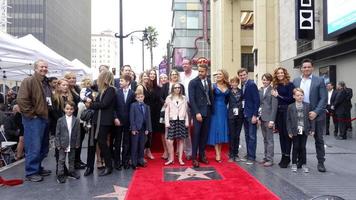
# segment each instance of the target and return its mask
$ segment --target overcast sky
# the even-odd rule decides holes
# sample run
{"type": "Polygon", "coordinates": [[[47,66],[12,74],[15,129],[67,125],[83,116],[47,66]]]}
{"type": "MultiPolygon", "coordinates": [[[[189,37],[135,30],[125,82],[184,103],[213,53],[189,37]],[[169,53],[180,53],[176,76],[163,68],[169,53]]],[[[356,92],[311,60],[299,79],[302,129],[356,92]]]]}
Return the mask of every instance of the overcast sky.
{"type": "MultiPolygon", "coordinates": [[[[157,66],[162,59],[162,56],[166,54],[166,43],[170,40],[172,15],[171,8],[171,0],[123,0],[123,11],[124,17],[123,29],[124,35],[135,30],[141,30],[148,26],[152,26],[156,28],[159,34],[158,39],[159,46],[154,49],[154,58],[153,63],[157,66]]],[[[112,30],[119,33],[119,0],[92,0],[92,33],[99,33],[105,30],[112,30]]],[[[142,53],[141,42],[135,39],[131,45],[130,37],[125,39],[124,40],[124,64],[129,64],[135,67],[135,72],[141,72],[142,60],[142,53]]],[[[150,64],[150,59],[149,50],[145,49],[145,69],[148,69],[150,64]]],[[[133,34],[141,39],[142,33],[133,34]]]]}

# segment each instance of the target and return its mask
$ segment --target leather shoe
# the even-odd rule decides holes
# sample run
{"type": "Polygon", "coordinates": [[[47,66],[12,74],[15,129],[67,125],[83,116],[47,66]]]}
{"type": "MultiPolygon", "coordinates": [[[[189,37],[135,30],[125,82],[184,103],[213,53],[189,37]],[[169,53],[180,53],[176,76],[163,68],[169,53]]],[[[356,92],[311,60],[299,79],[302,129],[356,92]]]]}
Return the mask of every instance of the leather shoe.
{"type": "Polygon", "coordinates": [[[41,175],[33,174],[35,175],[26,176],[25,180],[28,181],[35,182],[39,182],[43,181],[43,177],[41,175]]]}
{"type": "Polygon", "coordinates": [[[85,169],[86,168],[86,164],[82,163],[78,163],[80,162],[76,163],[75,164],[75,169],[85,169]]]}
{"type": "Polygon", "coordinates": [[[119,171],[123,170],[122,169],[122,165],[115,163],[114,166],[115,169],[119,171]]]}
{"type": "Polygon", "coordinates": [[[192,162],[193,168],[199,168],[199,162],[197,160],[193,160],[192,162]]]}
{"type": "Polygon", "coordinates": [[[42,169],[39,173],[39,175],[44,176],[49,176],[51,174],[51,170],[42,169]]]}
{"type": "Polygon", "coordinates": [[[325,169],[324,163],[318,163],[317,168],[319,172],[326,172],[326,167],[325,169]]]}
{"type": "Polygon", "coordinates": [[[84,176],[88,176],[93,173],[93,168],[87,167],[85,173],[84,171],[84,176]]]}
{"type": "Polygon", "coordinates": [[[209,161],[204,157],[199,160],[200,162],[205,164],[209,164],[209,161]]]}
{"type": "Polygon", "coordinates": [[[124,164],[123,168],[125,169],[129,169],[130,167],[130,165],[128,164],[124,164]]]}
{"type": "Polygon", "coordinates": [[[104,176],[108,175],[112,173],[112,168],[105,168],[105,170],[101,171],[99,174],[99,176],[104,176]]]}
{"type": "Polygon", "coordinates": [[[144,161],[143,165],[142,163],[138,163],[138,166],[141,167],[147,167],[147,165],[144,161]]]}
{"type": "Polygon", "coordinates": [[[136,166],[132,166],[132,169],[135,170],[138,168],[136,166]]]}

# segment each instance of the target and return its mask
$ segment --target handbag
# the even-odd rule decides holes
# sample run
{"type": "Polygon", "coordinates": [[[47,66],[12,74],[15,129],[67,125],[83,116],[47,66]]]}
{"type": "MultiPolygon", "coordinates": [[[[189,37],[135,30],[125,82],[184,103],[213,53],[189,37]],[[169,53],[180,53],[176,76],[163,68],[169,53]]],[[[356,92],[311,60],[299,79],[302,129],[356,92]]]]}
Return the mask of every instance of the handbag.
{"type": "Polygon", "coordinates": [[[85,109],[81,114],[80,118],[81,120],[86,122],[91,120],[93,118],[94,114],[94,110],[92,109],[85,109]]]}

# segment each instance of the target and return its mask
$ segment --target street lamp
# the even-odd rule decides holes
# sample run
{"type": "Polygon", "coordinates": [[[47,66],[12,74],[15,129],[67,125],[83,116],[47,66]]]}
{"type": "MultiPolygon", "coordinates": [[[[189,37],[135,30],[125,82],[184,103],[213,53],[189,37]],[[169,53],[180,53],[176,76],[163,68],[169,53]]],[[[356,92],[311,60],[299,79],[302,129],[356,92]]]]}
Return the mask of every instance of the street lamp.
{"type": "Polygon", "coordinates": [[[121,30],[120,33],[121,34],[115,33],[115,37],[120,39],[120,69],[123,65],[123,39],[126,38],[132,34],[137,32],[141,32],[143,33],[142,42],[142,43],[144,46],[143,41],[146,40],[147,40],[148,32],[147,34],[147,30],[146,28],[143,30],[136,30],[129,33],[125,35],[122,35],[121,30]]]}
{"type": "Polygon", "coordinates": [[[144,70],[144,41],[147,40],[147,35],[145,38],[145,34],[142,38],[142,39],[139,38],[135,36],[131,36],[131,44],[133,44],[133,40],[134,38],[139,40],[140,42],[141,40],[142,46],[142,73],[144,70]]]}

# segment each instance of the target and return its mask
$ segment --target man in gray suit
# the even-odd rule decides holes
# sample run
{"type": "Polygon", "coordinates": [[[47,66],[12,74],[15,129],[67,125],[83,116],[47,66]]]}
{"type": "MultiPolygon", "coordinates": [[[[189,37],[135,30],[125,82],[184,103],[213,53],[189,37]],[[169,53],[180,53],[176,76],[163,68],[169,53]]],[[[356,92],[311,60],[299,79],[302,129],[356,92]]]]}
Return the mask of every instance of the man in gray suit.
{"type": "Polygon", "coordinates": [[[315,132],[314,136],[315,140],[316,151],[318,162],[318,171],[322,172],[326,171],[324,164],[325,158],[325,150],[324,145],[323,134],[325,130],[326,122],[326,115],[325,111],[327,103],[327,92],[324,80],[323,78],[312,75],[314,68],[312,59],[303,59],[301,68],[302,76],[294,79],[293,83],[296,88],[302,88],[304,91],[304,102],[310,103],[311,110],[309,113],[309,120],[316,120],[315,128],[315,132]]]}
{"type": "Polygon", "coordinates": [[[265,167],[269,167],[273,165],[274,149],[273,129],[278,107],[278,102],[277,98],[271,95],[272,88],[271,83],[273,79],[272,75],[269,73],[265,73],[262,78],[263,87],[259,90],[260,100],[260,111],[259,118],[261,122],[261,128],[264,140],[264,157],[261,162],[265,167]]]}

